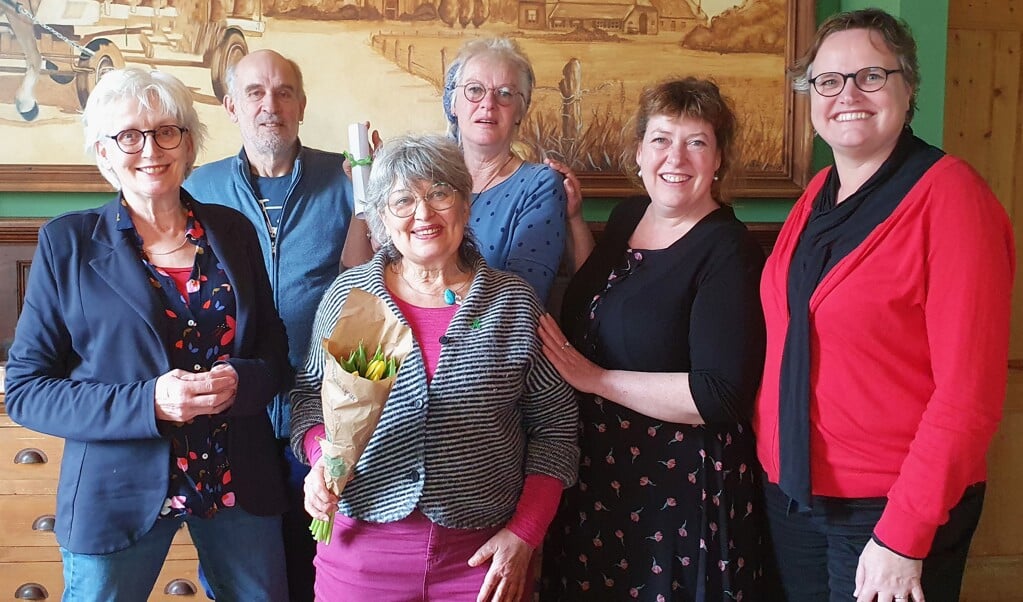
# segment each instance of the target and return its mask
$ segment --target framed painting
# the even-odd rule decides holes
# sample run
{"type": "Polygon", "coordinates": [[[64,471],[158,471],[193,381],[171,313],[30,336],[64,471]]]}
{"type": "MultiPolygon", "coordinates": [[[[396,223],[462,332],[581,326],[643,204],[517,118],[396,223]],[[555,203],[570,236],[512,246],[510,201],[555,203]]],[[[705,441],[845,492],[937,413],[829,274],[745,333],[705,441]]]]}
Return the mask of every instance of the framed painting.
{"type": "Polygon", "coordinates": [[[221,106],[228,67],[251,50],[272,47],[303,67],[308,104],[300,136],[305,145],[336,151],[347,149],[347,124],[367,120],[385,136],[446,129],[441,103],[443,72],[469,37],[505,35],[517,40],[531,59],[538,79],[532,104],[520,128],[516,151],[531,161],[550,155],[567,162],[579,173],[586,196],[616,197],[634,192],[623,172],[631,146],[630,117],[642,87],[669,77],[691,75],[713,78],[734,103],[742,128],[742,178],[738,197],[795,197],[808,178],[811,143],[806,99],[792,92],[784,69],[813,36],[814,0],[596,0],[565,2],[557,0],[0,0],[0,138],[0,191],[90,191],[109,190],[84,150],[80,111],[97,80],[107,69],[137,65],[172,72],[192,89],[199,113],[211,133],[199,163],[238,152],[240,136],[221,106]]]}

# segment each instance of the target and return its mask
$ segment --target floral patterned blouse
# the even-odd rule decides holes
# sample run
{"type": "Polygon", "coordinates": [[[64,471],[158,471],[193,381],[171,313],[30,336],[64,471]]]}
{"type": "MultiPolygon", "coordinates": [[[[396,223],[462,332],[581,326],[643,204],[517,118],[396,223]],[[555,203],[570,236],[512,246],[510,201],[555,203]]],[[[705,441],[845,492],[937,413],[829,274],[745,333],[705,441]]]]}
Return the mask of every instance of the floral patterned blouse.
{"type": "MultiPolygon", "coordinates": [[[[231,358],[235,333],[236,301],[232,285],[209,243],[202,225],[187,204],[186,239],[196,248],[192,272],[185,285],[187,296],[180,292],[172,275],[166,270],[153,264],[142,248],[142,239],[135,230],[123,200],[121,213],[118,217],[119,229],[130,231],[151,285],[156,289],[163,304],[164,336],[168,343],[172,368],[198,373],[208,371],[217,363],[231,358]]],[[[211,519],[220,508],[232,507],[235,503],[228,452],[228,422],[222,416],[198,416],[184,423],[160,421],[157,428],[171,443],[169,491],[160,517],[178,517],[188,514],[211,519]]]]}

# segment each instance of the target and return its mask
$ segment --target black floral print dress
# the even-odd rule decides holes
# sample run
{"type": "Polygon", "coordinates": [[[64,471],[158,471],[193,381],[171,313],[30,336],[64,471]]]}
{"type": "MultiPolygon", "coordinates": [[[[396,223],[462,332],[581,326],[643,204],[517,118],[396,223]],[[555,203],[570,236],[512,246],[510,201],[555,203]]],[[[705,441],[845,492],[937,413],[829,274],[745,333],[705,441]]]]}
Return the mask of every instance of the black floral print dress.
{"type": "Polygon", "coordinates": [[[637,600],[664,601],[757,600],[761,567],[761,518],[754,444],[748,423],[763,358],[764,336],[757,289],[764,256],[728,207],[713,212],[667,249],[651,250],[631,249],[627,242],[649,201],[638,199],[625,202],[614,211],[603,240],[569,285],[561,317],[567,336],[579,350],[604,368],[649,372],[686,372],[704,425],[684,425],[657,420],[600,397],[581,396],[581,462],[578,486],[566,492],[543,551],[542,600],[637,600]]]}

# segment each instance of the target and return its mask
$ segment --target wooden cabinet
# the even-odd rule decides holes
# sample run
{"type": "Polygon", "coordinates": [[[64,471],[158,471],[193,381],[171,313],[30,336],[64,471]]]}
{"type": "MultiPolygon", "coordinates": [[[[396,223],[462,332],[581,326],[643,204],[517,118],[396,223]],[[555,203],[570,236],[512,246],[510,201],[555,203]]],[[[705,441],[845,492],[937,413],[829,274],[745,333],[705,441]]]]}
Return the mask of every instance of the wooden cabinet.
{"type": "MultiPolygon", "coordinates": [[[[7,416],[0,393],[0,602],[8,600],[60,600],[63,591],[62,566],[59,550],[53,533],[56,486],[63,444],[62,440],[30,431],[13,423],[7,416]]],[[[149,599],[153,601],[204,600],[205,596],[199,589],[197,575],[197,554],[183,526],[172,545],[166,562],[149,599]]]]}

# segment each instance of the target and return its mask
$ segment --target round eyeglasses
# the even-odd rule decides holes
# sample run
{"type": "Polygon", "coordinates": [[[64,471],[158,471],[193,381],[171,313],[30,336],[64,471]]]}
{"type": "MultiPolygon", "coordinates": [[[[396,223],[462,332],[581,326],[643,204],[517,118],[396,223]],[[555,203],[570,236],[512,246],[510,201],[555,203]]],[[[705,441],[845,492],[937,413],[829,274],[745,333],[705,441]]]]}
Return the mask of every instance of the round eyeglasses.
{"type": "Polygon", "coordinates": [[[848,80],[852,79],[856,87],[863,92],[870,93],[878,91],[884,87],[890,74],[902,73],[903,69],[887,69],[875,66],[863,68],[853,73],[824,72],[808,80],[819,95],[826,97],[838,96],[844,89],[848,80]]]}
{"type": "Polygon", "coordinates": [[[398,218],[407,218],[415,214],[421,202],[426,202],[433,211],[443,211],[452,207],[456,199],[455,191],[446,183],[434,183],[423,197],[418,197],[410,190],[401,190],[395,191],[387,198],[386,205],[391,214],[398,218]]]}
{"type": "Polygon", "coordinates": [[[508,86],[501,86],[494,88],[489,88],[479,82],[472,81],[465,84],[461,85],[465,98],[471,102],[477,103],[483,100],[488,91],[492,91],[497,104],[504,106],[510,106],[517,96],[525,96],[521,93],[508,86]]]}
{"type": "Polygon", "coordinates": [[[173,150],[180,146],[184,134],[189,129],[174,125],[165,125],[149,130],[127,129],[106,137],[114,140],[120,150],[127,154],[136,154],[142,151],[145,145],[146,136],[151,135],[155,144],[163,150],[173,150]]]}

